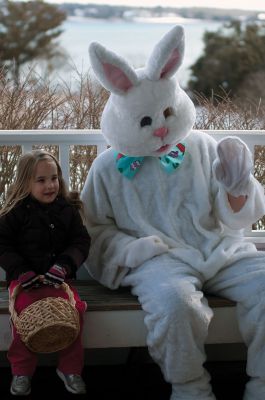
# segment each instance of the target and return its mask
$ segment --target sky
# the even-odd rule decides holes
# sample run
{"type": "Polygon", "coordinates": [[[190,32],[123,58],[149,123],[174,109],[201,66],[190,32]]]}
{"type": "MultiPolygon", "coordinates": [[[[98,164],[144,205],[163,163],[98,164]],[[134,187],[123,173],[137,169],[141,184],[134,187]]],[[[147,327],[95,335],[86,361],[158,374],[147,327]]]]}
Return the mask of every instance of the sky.
{"type": "Polygon", "coordinates": [[[84,4],[89,3],[100,4],[119,5],[153,7],[158,5],[164,7],[169,6],[176,7],[199,7],[222,8],[237,9],[252,10],[256,10],[265,11],[265,0],[200,0],[137,0],[93,0],[89,1],[85,0],[49,0],[49,2],[56,3],[68,2],[73,3],[80,3],[84,4]]]}

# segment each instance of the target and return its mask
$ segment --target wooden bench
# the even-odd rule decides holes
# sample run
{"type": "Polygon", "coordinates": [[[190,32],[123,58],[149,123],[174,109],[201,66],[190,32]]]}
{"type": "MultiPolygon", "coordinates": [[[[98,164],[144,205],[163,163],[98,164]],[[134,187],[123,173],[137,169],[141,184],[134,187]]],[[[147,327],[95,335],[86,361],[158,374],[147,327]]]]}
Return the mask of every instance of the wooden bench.
{"type": "MultiPolygon", "coordinates": [[[[144,313],[136,297],[131,294],[129,288],[121,288],[117,290],[111,290],[106,288],[92,280],[78,280],[75,284],[79,293],[81,298],[87,302],[88,306],[85,318],[84,335],[83,339],[85,348],[111,348],[134,347],[141,347],[146,346],[146,329],[143,321],[144,317],[144,313]]],[[[241,343],[242,341],[237,325],[235,313],[235,303],[219,297],[208,296],[209,305],[213,308],[214,316],[211,322],[208,335],[207,344],[241,343]]],[[[4,282],[0,282],[0,351],[7,350],[11,340],[11,334],[9,321],[8,302],[8,293],[4,282]]]]}

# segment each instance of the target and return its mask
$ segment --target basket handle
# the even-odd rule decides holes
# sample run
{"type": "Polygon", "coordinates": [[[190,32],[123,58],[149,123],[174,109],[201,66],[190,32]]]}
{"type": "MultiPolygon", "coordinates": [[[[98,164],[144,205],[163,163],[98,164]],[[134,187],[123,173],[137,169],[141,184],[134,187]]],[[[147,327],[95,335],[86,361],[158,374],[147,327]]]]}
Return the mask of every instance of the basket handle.
{"type": "Polygon", "coordinates": [[[15,308],[15,301],[17,296],[20,292],[22,289],[22,288],[19,283],[14,289],[12,293],[9,297],[9,310],[11,317],[12,320],[14,325],[16,325],[16,321],[18,317],[15,308]]]}
{"type": "MultiPolygon", "coordinates": [[[[14,324],[14,326],[18,317],[15,308],[15,302],[17,295],[21,292],[22,288],[20,284],[18,284],[14,289],[10,297],[9,298],[9,311],[14,324]]],[[[74,297],[74,295],[69,285],[65,282],[63,282],[60,287],[61,288],[65,291],[69,298],[69,301],[72,306],[75,307],[76,301],[74,297]]]]}
{"type": "Polygon", "coordinates": [[[60,288],[64,289],[67,294],[68,295],[70,304],[75,307],[76,301],[74,297],[73,291],[71,289],[69,285],[65,282],[64,281],[60,287],[60,288]]]}

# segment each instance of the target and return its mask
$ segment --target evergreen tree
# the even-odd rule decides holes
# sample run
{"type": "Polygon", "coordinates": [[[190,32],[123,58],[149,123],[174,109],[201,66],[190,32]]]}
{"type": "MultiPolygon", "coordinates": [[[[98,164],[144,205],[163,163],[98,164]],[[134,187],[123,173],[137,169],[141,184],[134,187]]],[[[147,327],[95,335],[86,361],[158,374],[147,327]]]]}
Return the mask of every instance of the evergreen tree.
{"type": "Polygon", "coordinates": [[[49,59],[57,55],[56,46],[54,40],[63,32],[59,27],[66,18],[66,14],[53,5],[40,1],[16,2],[5,0],[1,2],[0,17],[0,66],[4,67],[12,71],[15,81],[18,81],[21,66],[26,63],[38,58],[49,59]]]}
{"type": "Polygon", "coordinates": [[[228,24],[226,24],[216,32],[206,32],[204,35],[204,54],[195,62],[191,68],[192,73],[189,85],[190,89],[203,94],[209,98],[213,93],[222,95],[225,92],[233,96],[239,91],[246,80],[250,77],[265,71],[265,23],[254,23],[248,24],[238,21],[234,21],[228,24]]]}

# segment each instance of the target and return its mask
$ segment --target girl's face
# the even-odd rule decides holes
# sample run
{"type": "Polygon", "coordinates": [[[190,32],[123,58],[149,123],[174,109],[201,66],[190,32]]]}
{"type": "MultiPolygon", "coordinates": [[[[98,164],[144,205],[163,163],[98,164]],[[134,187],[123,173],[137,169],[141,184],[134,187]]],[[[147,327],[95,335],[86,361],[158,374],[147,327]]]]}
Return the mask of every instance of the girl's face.
{"type": "Polygon", "coordinates": [[[58,172],[56,163],[51,159],[46,159],[38,162],[37,167],[36,165],[35,173],[31,181],[30,186],[30,192],[33,197],[40,202],[46,204],[53,202],[56,198],[59,191],[59,187],[58,172]]]}

